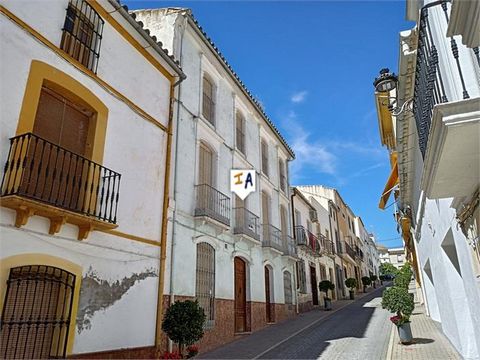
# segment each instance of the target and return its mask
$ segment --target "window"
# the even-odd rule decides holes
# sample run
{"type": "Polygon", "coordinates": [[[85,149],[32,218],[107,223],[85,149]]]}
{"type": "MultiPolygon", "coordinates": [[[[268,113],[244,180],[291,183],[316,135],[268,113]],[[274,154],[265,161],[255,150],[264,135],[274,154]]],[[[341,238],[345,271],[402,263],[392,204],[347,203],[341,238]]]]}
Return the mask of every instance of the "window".
{"type": "Polygon", "coordinates": [[[32,359],[65,358],[71,318],[71,309],[74,293],[75,275],[59,268],[41,265],[28,265],[10,269],[3,312],[1,320],[0,343],[0,354],[3,359],[23,358],[32,359]]]}
{"type": "Polygon", "coordinates": [[[284,273],[284,290],[285,304],[291,304],[293,303],[292,296],[292,281],[290,272],[286,271],[284,273]]]}
{"type": "Polygon", "coordinates": [[[203,185],[205,184],[210,186],[210,187],[214,185],[214,171],[215,173],[214,153],[209,146],[205,143],[201,141],[199,149],[199,169],[198,184],[203,185]]]}
{"type": "Polygon", "coordinates": [[[299,291],[302,293],[306,293],[307,291],[306,280],[306,276],[305,265],[303,261],[300,261],[296,263],[297,274],[299,291]]]}
{"type": "Polygon", "coordinates": [[[206,120],[210,122],[213,125],[215,125],[215,89],[213,81],[206,76],[204,76],[203,81],[203,101],[202,114],[206,120]]]}
{"type": "Polygon", "coordinates": [[[60,48],[77,60],[90,70],[96,73],[97,69],[104,22],[93,8],[85,0],[70,0],[66,12],[66,16],[63,28],[63,31],[60,48]]]}
{"type": "Polygon", "coordinates": [[[215,299],[215,252],[212,246],[206,243],[199,243],[197,246],[196,279],[196,293],[195,295],[200,305],[204,310],[207,322],[206,323],[207,326],[212,326],[214,321],[215,299]]]}
{"type": "Polygon", "coordinates": [[[261,155],[262,171],[267,177],[269,176],[269,172],[268,155],[268,146],[265,140],[262,140],[261,143],[261,155]]]}
{"type": "Polygon", "coordinates": [[[285,165],[284,161],[280,159],[279,162],[279,173],[280,189],[284,192],[286,192],[286,182],[285,169],[285,165]]]}
{"type": "Polygon", "coordinates": [[[237,111],[236,116],[236,147],[241,153],[245,155],[245,119],[241,113],[237,111]]]}

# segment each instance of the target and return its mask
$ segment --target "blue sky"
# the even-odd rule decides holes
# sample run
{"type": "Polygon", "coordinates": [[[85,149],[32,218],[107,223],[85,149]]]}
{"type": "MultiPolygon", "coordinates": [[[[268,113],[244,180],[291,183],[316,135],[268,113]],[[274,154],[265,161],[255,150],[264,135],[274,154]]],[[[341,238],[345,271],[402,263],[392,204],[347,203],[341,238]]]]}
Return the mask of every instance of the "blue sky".
{"type": "Polygon", "coordinates": [[[250,90],[260,101],[295,151],[298,158],[291,164],[291,181],[293,185],[319,184],[337,188],[355,213],[362,217],[368,231],[373,231],[382,244],[389,247],[402,246],[392,214],[393,206],[384,211],[378,210],[378,201],[390,171],[387,150],[380,145],[373,93],[372,83],[380,68],[388,67],[396,72],[398,60],[398,32],[414,26],[405,20],[405,1],[236,1],[232,2],[220,1],[123,1],[131,9],[169,7],[188,7],[250,90]]]}

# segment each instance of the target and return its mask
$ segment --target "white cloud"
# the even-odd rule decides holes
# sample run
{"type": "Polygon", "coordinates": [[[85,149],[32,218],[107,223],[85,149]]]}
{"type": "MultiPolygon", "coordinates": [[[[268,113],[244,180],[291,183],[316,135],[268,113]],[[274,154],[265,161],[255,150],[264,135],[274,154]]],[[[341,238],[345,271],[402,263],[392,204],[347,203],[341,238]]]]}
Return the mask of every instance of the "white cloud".
{"type": "Polygon", "coordinates": [[[308,92],[304,90],[293,94],[290,99],[292,103],[302,103],[305,99],[308,93],[308,92]]]}

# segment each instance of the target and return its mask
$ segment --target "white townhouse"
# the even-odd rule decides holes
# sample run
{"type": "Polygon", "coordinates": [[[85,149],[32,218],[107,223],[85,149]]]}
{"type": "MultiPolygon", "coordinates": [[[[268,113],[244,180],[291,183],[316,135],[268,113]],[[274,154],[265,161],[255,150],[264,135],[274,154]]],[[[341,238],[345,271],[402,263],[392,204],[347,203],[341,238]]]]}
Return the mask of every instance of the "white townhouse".
{"type": "Polygon", "coordinates": [[[376,80],[376,99],[380,128],[393,135],[387,147],[393,152],[392,173],[382,196],[389,191],[395,193],[398,209],[395,215],[402,233],[408,257],[415,267],[428,314],[434,320],[440,322],[445,334],[463,357],[479,359],[480,355],[480,253],[478,229],[480,218],[479,206],[480,162],[480,60],[479,52],[480,1],[436,1],[406,1],[407,19],[416,23],[411,30],[401,32],[399,38],[399,53],[398,78],[387,71],[376,80]]]}
{"type": "Polygon", "coordinates": [[[185,77],[178,65],[116,2],[104,0],[6,1],[0,2],[1,117],[0,158],[3,165],[0,204],[0,308],[1,312],[0,358],[52,358],[104,356],[119,357],[154,356],[154,350],[160,339],[157,318],[161,304],[158,293],[162,265],[161,250],[166,241],[166,216],[169,152],[171,146],[172,116],[171,98],[176,84],[185,77]]]}
{"type": "Polygon", "coordinates": [[[175,121],[175,148],[172,167],[173,191],[169,217],[168,275],[164,287],[164,303],[170,304],[179,299],[197,299],[206,312],[207,324],[204,337],[199,344],[202,352],[295,314],[295,275],[296,251],[292,235],[288,177],[288,163],[294,158],[294,154],[272,122],[209,37],[194,18],[189,9],[165,8],[132,12],[179,62],[188,77],[179,87],[179,93],[174,105],[177,110],[175,121]],[[230,169],[254,169],[257,175],[256,190],[243,201],[230,191],[230,169]]]}
{"type": "MultiPolygon", "coordinates": [[[[294,233],[297,246],[297,252],[299,259],[297,263],[297,273],[298,285],[297,292],[299,313],[310,310],[315,306],[323,305],[323,301],[324,293],[320,292],[318,287],[321,280],[329,280],[336,285],[334,259],[334,249],[332,241],[329,238],[330,226],[328,220],[328,211],[317,201],[311,197],[304,196],[296,187],[292,188],[291,204],[292,208],[294,233]]],[[[336,292],[328,295],[333,299],[337,299],[336,292]]]]}

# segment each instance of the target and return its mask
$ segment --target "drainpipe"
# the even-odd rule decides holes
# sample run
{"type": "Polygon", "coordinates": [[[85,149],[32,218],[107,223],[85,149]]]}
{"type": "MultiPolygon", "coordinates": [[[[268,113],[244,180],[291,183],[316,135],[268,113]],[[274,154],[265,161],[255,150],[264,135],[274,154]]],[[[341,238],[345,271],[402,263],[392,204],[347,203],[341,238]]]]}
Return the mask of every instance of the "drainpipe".
{"type": "MultiPolygon", "coordinates": [[[[294,238],[296,238],[295,229],[295,213],[294,202],[294,198],[296,194],[296,189],[292,188],[291,200],[292,220],[292,233],[294,236],[294,238]]],[[[299,285],[297,277],[297,272],[295,268],[296,287],[295,291],[296,301],[296,312],[298,315],[299,311],[298,294],[299,289],[299,285]]]]}
{"type": "MultiPolygon", "coordinates": [[[[168,126],[166,161],[164,188],[164,197],[162,219],[162,233],[160,255],[159,286],[158,291],[157,308],[155,342],[156,351],[159,351],[161,342],[163,313],[163,301],[165,281],[165,271],[168,219],[169,197],[170,188],[169,184],[170,176],[171,150],[173,125],[173,112],[175,96],[174,89],[178,85],[178,96],[180,99],[181,89],[181,82],[184,78],[171,85],[170,94],[169,119],[168,126]]],[[[177,100],[177,107],[175,123],[176,134],[175,141],[174,188],[173,197],[175,203],[176,198],[177,178],[177,160],[179,112],[179,103],[177,100]]],[[[173,213],[171,245],[170,254],[170,295],[172,290],[173,256],[176,206],[173,213]]],[[[183,34],[182,32],[179,59],[181,65],[182,58],[183,34]]],[[[169,341],[169,349],[171,345],[171,341],[169,341]]]]}

